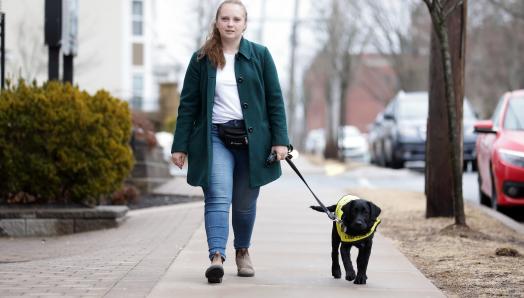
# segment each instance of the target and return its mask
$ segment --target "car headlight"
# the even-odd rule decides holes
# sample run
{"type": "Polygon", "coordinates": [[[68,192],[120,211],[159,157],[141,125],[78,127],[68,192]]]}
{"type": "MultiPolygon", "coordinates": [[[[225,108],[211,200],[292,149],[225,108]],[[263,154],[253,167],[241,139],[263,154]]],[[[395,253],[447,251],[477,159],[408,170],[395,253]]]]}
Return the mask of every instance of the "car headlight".
{"type": "Polygon", "coordinates": [[[515,151],[506,149],[499,149],[498,152],[502,160],[506,162],[520,167],[524,167],[524,152],[515,151]]]}

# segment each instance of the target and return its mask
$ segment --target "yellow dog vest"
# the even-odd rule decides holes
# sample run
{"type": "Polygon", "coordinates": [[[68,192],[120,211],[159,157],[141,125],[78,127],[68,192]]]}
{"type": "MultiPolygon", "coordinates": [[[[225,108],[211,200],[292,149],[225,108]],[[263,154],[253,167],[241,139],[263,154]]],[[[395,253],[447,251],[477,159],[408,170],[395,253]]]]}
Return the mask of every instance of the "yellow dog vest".
{"type": "Polygon", "coordinates": [[[339,200],[336,207],[335,213],[337,221],[336,222],[336,228],[342,242],[356,242],[367,238],[374,233],[376,228],[381,221],[381,220],[377,218],[374,223],[369,232],[363,235],[359,235],[355,236],[345,233],[341,223],[342,223],[341,219],[343,214],[342,207],[346,204],[352,200],[359,199],[358,197],[350,195],[346,195],[339,200]]]}

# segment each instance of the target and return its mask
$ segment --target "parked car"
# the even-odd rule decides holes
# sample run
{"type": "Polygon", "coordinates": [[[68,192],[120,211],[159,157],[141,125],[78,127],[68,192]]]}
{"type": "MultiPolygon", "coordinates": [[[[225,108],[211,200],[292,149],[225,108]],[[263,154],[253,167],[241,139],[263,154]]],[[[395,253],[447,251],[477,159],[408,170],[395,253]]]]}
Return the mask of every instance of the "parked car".
{"type": "Polygon", "coordinates": [[[382,145],[381,139],[383,130],[381,125],[383,120],[383,112],[378,113],[374,121],[369,125],[368,130],[368,142],[370,158],[370,162],[377,165],[381,166],[385,166],[385,162],[382,145]]]}
{"type": "Polygon", "coordinates": [[[339,128],[338,137],[338,144],[339,156],[345,159],[349,159],[354,161],[358,161],[367,162],[369,159],[368,145],[366,137],[362,134],[358,128],[354,126],[344,126],[339,128]]]}
{"type": "MultiPolygon", "coordinates": [[[[376,133],[378,137],[371,146],[382,150],[376,159],[389,167],[396,168],[402,168],[409,161],[425,161],[425,151],[429,96],[427,92],[407,92],[400,91],[386,107],[383,113],[381,122],[376,125],[380,131],[376,133]]],[[[475,152],[475,144],[476,136],[473,132],[473,125],[476,120],[476,117],[467,99],[465,98],[463,119],[464,127],[464,163],[466,167],[468,163],[474,163],[476,157],[475,152]]]]}
{"type": "Polygon", "coordinates": [[[483,204],[490,205],[495,209],[513,206],[524,206],[524,89],[505,93],[500,99],[491,119],[479,121],[475,124],[475,131],[478,135],[476,144],[478,168],[478,180],[480,199],[483,204]]]}
{"type": "Polygon", "coordinates": [[[320,128],[316,129],[314,129],[308,132],[305,143],[305,151],[312,154],[317,155],[323,155],[325,147],[326,141],[326,139],[324,129],[320,128]]]}

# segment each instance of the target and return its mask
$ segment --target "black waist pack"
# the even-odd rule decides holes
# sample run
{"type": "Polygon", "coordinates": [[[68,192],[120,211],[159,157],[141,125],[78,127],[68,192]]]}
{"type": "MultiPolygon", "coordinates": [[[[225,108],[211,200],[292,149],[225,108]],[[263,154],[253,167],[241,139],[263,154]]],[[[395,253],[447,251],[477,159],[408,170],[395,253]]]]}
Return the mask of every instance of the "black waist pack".
{"type": "Polygon", "coordinates": [[[244,125],[236,127],[232,126],[218,125],[218,133],[220,138],[223,142],[226,147],[234,149],[246,149],[248,146],[248,139],[245,127],[244,125]]]}

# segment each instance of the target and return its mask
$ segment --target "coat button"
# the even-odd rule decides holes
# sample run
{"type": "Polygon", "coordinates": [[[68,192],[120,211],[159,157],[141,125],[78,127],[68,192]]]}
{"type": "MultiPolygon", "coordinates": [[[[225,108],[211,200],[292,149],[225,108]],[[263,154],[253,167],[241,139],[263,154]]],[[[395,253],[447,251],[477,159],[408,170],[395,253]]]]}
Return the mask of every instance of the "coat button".
{"type": "Polygon", "coordinates": [[[237,80],[238,81],[236,82],[241,84],[243,81],[243,76],[242,78],[241,74],[237,80]]]}
{"type": "Polygon", "coordinates": [[[242,106],[244,109],[248,109],[248,103],[244,102],[242,106]]]}
{"type": "Polygon", "coordinates": [[[248,130],[249,133],[252,133],[254,129],[252,128],[254,127],[249,127],[248,130]]]}

